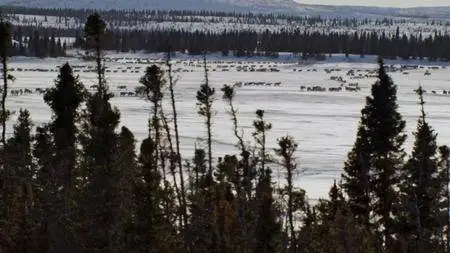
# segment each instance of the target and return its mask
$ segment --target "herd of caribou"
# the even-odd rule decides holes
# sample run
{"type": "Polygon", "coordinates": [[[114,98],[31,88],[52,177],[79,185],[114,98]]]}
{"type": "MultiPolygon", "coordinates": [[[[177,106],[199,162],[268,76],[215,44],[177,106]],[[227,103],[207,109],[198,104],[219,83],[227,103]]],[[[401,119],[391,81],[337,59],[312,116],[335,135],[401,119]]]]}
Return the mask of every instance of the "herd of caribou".
{"type": "MultiPolygon", "coordinates": [[[[311,92],[341,92],[345,91],[350,92],[357,92],[362,90],[356,79],[373,78],[377,77],[377,69],[351,69],[345,72],[339,68],[326,68],[321,70],[310,67],[285,68],[283,65],[290,64],[292,67],[292,63],[286,62],[270,62],[234,61],[224,62],[219,60],[217,61],[209,61],[208,66],[210,72],[226,72],[230,71],[241,72],[280,72],[280,67],[285,70],[289,69],[294,72],[315,72],[324,71],[330,80],[338,84],[330,86],[315,85],[305,86],[300,86],[300,91],[311,92]]],[[[125,65],[117,65],[105,68],[105,72],[110,73],[142,73],[146,65],[151,64],[164,64],[164,61],[147,61],[128,58],[122,59],[109,59],[110,62],[122,63],[125,65]]],[[[175,72],[187,72],[202,71],[204,66],[202,60],[175,60],[173,70],[175,72]]],[[[446,67],[407,65],[386,65],[387,72],[401,72],[408,75],[410,71],[422,69],[426,70],[424,75],[431,75],[431,70],[434,70],[446,67]]],[[[234,87],[278,87],[283,84],[280,82],[256,81],[238,81],[233,84],[234,87]]],[[[128,90],[126,85],[119,85],[114,92],[116,96],[125,97],[142,97],[145,92],[139,87],[132,91],[128,90]]],[[[27,88],[23,89],[13,89],[9,91],[12,96],[19,96],[29,94],[43,94],[46,89],[38,88],[32,89],[27,88]]],[[[57,72],[59,68],[25,68],[11,68],[10,71],[21,72],[57,72]]],[[[71,65],[75,73],[80,72],[96,72],[95,67],[82,64],[76,65],[71,65]]],[[[427,93],[434,94],[450,95],[450,90],[444,90],[440,91],[432,90],[427,93]]],[[[92,84],[89,91],[95,91],[98,87],[92,84]]]]}

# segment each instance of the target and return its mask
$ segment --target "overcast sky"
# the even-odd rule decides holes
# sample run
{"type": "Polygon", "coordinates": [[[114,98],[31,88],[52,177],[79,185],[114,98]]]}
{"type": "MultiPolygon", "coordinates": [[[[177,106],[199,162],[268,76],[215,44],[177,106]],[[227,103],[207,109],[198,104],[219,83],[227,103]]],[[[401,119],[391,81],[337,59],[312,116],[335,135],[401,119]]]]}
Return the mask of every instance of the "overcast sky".
{"type": "Polygon", "coordinates": [[[395,7],[408,7],[431,6],[450,6],[450,0],[294,0],[300,3],[309,4],[314,4],[337,5],[359,5],[372,6],[395,7]]]}

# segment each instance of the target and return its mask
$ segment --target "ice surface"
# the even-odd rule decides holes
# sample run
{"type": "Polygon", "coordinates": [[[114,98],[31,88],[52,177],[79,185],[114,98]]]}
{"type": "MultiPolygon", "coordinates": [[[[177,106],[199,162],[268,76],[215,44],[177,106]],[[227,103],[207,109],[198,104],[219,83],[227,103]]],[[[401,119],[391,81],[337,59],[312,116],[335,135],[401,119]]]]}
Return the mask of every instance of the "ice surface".
{"type": "MultiPolygon", "coordinates": [[[[287,134],[292,135],[298,141],[299,149],[296,155],[299,168],[305,172],[297,176],[297,185],[306,189],[310,198],[325,197],[334,179],[339,179],[346,156],[354,142],[361,109],[364,105],[365,97],[370,94],[370,86],[376,79],[368,78],[351,80],[346,74],[348,70],[354,69],[356,74],[367,74],[366,70],[375,70],[374,58],[360,59],[358,55],[353,58],[354,62],[344,61],[341,56],[334,56],[329,61],[307,65],[301,65],[294,61],[278,62],[271,62],[267,59],[245,60],[240,64],[233,58],[225,58],[214,57],[209,64],[210,84],[216,88],[216,100],[213,107],[215,111],[213,133],[214,142],[213,149],[215,157],[236,152],[236,140],[233,135],[231,122],[226,105],[221,99],[220,87],[224,84],[255,81],[274,82],[281,82],[281,87],[267,86],[244,86],[237,89],[236,105],[238,109],[239,123],[245,134],[246,139],[251,140],[252,122],[255,118],[256,109],[266,110],[266,119],[274,125],[268,137],[270,147],[275,148],[276,139],[287,134]],[[339,87],[339,82],[330,80],[330,76],[341,76],[352,82],[358,82],[362,90],[358,92],[312,92],[300,91],[300,86],[308,86],[339,87]],[[222,72],[223,65],[245,66],[251,64],[266,67],[275,65],[281,72],[237,72],[235,68],[228,67],[230,71],[222,72]],[[328,74],[324,69],[341,69],[328,74]]],[[[399,109],[407,123],[406,132],[409,136],[405,148],[410,151],[413,139],[412,135],[419,115],[418,99],[413,90],[420,84],[428,91],[425,97],[428,120],[438,133],[438,141],[440,145],[450,145],[450,132],[448,128],[450,121],[450,95],[442,95],[442,90],[450,90],[450,71],[446,68],[438,67],[429,70],[432,75],[424,76],[428,66],[414,70],[408,70],[408,75],[401,72],[390,73],[398,88],[399,109]],[[438,94],[430,94],[433,89],[438,94]]],[[[204,146],[205,127],[202,120],[197,113],[195,96],[196,92],[203,80],[203,73],[199,62],[193,62],[192,66],[186,66],[189,60],[175,60],[174,69],[180,68],[189,72],[177,72],[176,93],[183,158],[189,158],[193,153],[194,145],[204,146]]],[[[124,85],[132,92],[147,65],[136,63],[122,63],[128,60],[113,59],[106,63],[108,68],[107,79],[111,89],[117,96],[110,101],[121,110],[121,123],[132,130],[139,142],[147,135],[147,120],[151,105],[144,100],[136,97],[119,97],[117,86],[124,85]],[[133,73],[126,67],[132,67],[133,73]]],[[[39,59],[18,57],[12,59],[10,65],[17,80],[11,85],[11,89],[30,89],[51,87],[57,75],[56,67],[68,61],[74,66],[95,65],[91,62],[87,63],[75,58],[39,59]],[[53,70],[48,72],[26,71],[17,71],[17,68],[28,69],[46,69],[53,70]]],[[[8,109],[16,111],[23,107],[30,110],[34,124],[39,125],[48,122],[51,118],[49,107],[44,103],[41,95],[35,94],[9,97],[7,103],[8,109]]],[[[95,73],[81,70],[76,73],[87,88],[95,84],[95,73]]],[[[10,134],[17,115],[17,112],[8,123],[8,133],[10,134]]],[[[428,65],[431,63],[417,61],[403,64],[428,65]]],[[[165,113],[171,113],[170,104],[165,104],[165,113]]],[[[133,57],[130,55],[110,55],[110,57],[133,57]]],[[[152,55],[158,58],[162,55],[152,55]]]]}

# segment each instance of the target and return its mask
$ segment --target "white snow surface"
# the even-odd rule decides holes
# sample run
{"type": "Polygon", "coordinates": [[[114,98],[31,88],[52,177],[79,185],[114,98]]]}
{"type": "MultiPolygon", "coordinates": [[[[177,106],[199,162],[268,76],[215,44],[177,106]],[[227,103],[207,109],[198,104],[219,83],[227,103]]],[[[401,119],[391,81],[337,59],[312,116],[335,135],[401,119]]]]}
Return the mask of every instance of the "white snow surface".
{"type": "MultiPolygon", "coordinates": [[[[222,101],[220,88],[225,84],[232,84],[236,82],[281,82],[281,86],[243,86],[236,89],[236,105],[238,109],[239,125],[248,140],[252,140],[252,122],[255,118],[256,108],[265,110],[266,119],[274,125],[268,136],[270,148],[275,148],[277,138],[287,135],[293,136],[298,142],[297,162],[300,172],[297,176],[297,185],[307,190],[308,196],[312,199],[326,197],[333,180],[339,179],[346,156],[354,142],[361,109],[365,103],[365,96],[370,95],[370,86],[377,80],[373,78],[351,79],[346,74],[350,69],[354,69],[356,74],[364,74],[377,68],[374,57],[361,58],[352,55],[349,59],[336,55],[324,62],[300,62],[288,54],[281,54],[279,61],[266,58],[240,59],[215,56],[208,56],[209,77],[210,83],[216,90],[216,99],[214,103],[213,150],[215,157],[238,153],[235,145],[237,141],[233,135],[231,122],[226,104],[222,101]],[[341,76],[349,82],[358,82],[361,92],[316,92],[300,91],[301,86],[339,87],[339,83],[330,79],[331,76],[341,76]],[[238,72],[235,66],[276,67],[280,72],[238,72]],[[335,69],[327,74],[325,70],[335,69]]],[[[419,65],[418,69],[389,73],[398,87],[398,97],[399,109],[407,123],[406,130],[408,137],[405,147],[409,153],[413,140],[413,134],[419,114],[418,98],[414,91],[420,83],[427,92],[425,97],[428,120],[438,134],[438,145],[450,145],[450,132],[448,128],[450,121],[450,95],[443,95],[442,90],[450,90],[450,70],[445,67],[437,66],[432,69],[428,61],[388,62],[386,64],[398,64],[419,65]],[[431,75],[423,75],[428,68],[431,75]]],[[[128,91],[133,91],[144,72],[145,67],[162,59],[162,54],[144,55],[108,54],[106,63],[107,69],[107,79],[110,89],[116,96],[110,100],[121,111],[121,125],[127,126],[135,135],[138,142],[147,136],[147,121],[151,106],[146,100],[136,97],[120,97],[117,86],[125,85],[128,91]]],[[[179,55],[175,58],[173,69],[181,69],[175,75],[178,80],[175,89],[180,129],[182,154],[187,159],[193,155],[195,145],[204,146],[205,129],[203,120],[197,113],[195,94],[204,78],[200,59],[179,55]]],[[[93,69],[94,63],[74,58],[42,59],[18,57],[11,59],[10,65],[17,80],[10,85],[11,90],[45,88],[53,86],[57,73],[57,67],[66,62],[71,64],[81,80],[87,88],[95,84],[95,73],[86,71],[82,66],[89,65],[93,69]],[[30,71],[30,69],[49,69],[49,72],[30,71]]],[[[35,126],[51,121],[51,112],[43,100],[42,95],[32,94],[8,97],[7,106],[10,110],[17,112],[21,107],[29,110],[35,126]]],[[[15,113],[8,122],[8,134],[10,135],[18,113],[15,113]]],[[[168,103],[164,103],[165,112],[170,116],[171,109],[168,103]]],[[[284,181],[283,176],[274,171],[274,179],[284,181]]],[[[165,100],[170,101],[167,94],[165,100]]]]}

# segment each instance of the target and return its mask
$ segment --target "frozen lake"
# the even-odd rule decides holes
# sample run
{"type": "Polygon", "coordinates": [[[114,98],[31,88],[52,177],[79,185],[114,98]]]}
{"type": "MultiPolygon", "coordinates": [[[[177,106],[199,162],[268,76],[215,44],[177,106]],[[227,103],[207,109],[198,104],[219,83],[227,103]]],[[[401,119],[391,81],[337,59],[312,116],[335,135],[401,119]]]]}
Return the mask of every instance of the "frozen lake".
{"type": "MultiPolygon", "coordinates": [[[[222,101],[220,88],[225,84],[232,84],[236,82],[263,82],[268,83],[281,82],[280,86],[268,85],[258,86],[250,85],[237,88],[236,104],[238,109],[239,123],[245,134],[246,140],[252,140],[252,122],[255,118],[256,109],[266,110],[266,119],[274,125],[268,137],[270,147],[275,148],[276,139],[287,134],[291,135],[298,141],[299,147],[297,154],[298,167],[305,172],[297,176],[298,186],[306,189],[310,198],[325,197],[333,180],[339,178],[347,153],[351,148],[354,141],[361,110],[365,102],[365,96],[370,95],[370,86],[377,79],[371,78],[352,79],[346,73],[353,68],[355,75],[366,75],[368,71],[376,69],[374,61],[347,62],[338,60],[305,65],[300,65],[294,62],[286,63],[265,62],[237,63],[232,59],[220,61],[209,62],[209,71],[210,84],[216,88],[216,95],[213,134],[214,142],[213,149],[215,157],[236,152],[232,126],[226,105],[222,101]],[[339,76],[351,83],[357,82],[362,91],[318,92],[301,91],[301,86],[321,86],[327,89],[340,86],[339,81],[331,80],[331,76],[339,76]],[[256,65],[255,68],[274,68],[280,72],[251,72],[237,71],[236,67],[256,65]],[[334,70],[330,74],[324,70],[334,70]]],[[[450,90],[450,68],[437,68],[429,70],[432,75],[423,75],[429,66],[423,66],[405,73],[399,72],[389,73],[398,87],[398,100],[400,111],[407,123],[406,131],[408,138],[405,148],[409,153],[413,139],[412,133],[415,129],[419,111],[418,99],[413,90],[420,84],[428,91],[425,96],[428,119],[437,132],[439,145],[450,145],[450,132],[447,128],[450,124],[450,95],[442,95],[443,90],[450,90]],[[433,89],[438,94],[430,94],[433,89]]],[[[178,60],[174,65],[174,69],[181,69],[177,74],[176,93],[182,149],[185,159],[193,154],[194,145],[204,145],[203,138],[205,134],[203,120],[197,113],[195,96],[203,77],[203,70],[197,61],[189,65],[188,60],[178,60]]],[[[121,125],[125,125],[132,130],[138,140],[144,139],[147,134],[147,120],[151,106],[145,100],[135,97],[120,97],[116,86],[125,85],[128,91],[133,91],[148,64],[131,63],[124,60],[107,62],[107,78],[110,89],[118,95],[110,101],[121,110],[121,125]]],[[[56,67],[67,61],[74,65],[94,65],[74,58],[58,59],[13,58],[10,65],[17,80],[11,85],[11,89],[25,89],[46,88],[52,86],[57,75],[56,67]],[[33,69],[52,69],[48,72],[29,71],[33,69]]],[[[9,96],[7,106],[11,111],[26,107],[31,113],[33,122],[37,125],[50,121],[51,116],[49,108],[43,101],[42,96],[35,93],[21,96],[9,96]]],[[[95,73],[80,70],[76,73],[87,88],[95,84],[95,73]]],[[[12,117],[9,122],[9,133],[16,118],[12,117]]],[[[165,113],[171,112],[170,106],[166,106],[165,113]]]]}

